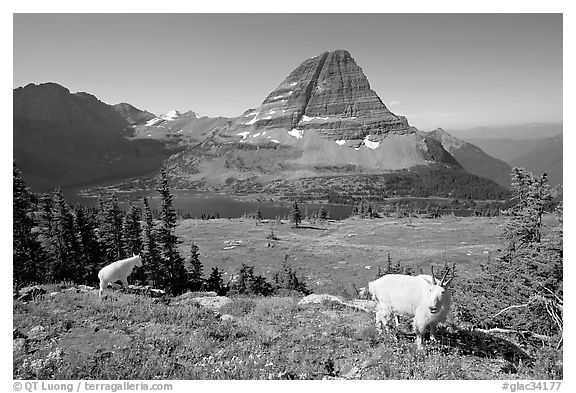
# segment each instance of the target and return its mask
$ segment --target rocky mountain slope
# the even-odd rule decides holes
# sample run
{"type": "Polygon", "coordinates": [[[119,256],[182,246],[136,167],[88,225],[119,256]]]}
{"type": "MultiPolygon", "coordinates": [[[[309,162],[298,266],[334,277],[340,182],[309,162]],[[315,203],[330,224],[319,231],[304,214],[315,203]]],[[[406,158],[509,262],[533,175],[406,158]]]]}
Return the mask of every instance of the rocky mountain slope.
{"type": "Polygon", "coordinates": [[[391,113],[370,86],[367,78],[347,51],[339,50],[324,53],[304,61],[269,94],[258,108],[246,110],[240,117],[231,119],[222,126],[213,128],[202,142],[191,146],[168,161],[172,173],[184,182],[199,182],[222,185],[258,177],[263,182],[280,179],[290,179],[338,173],[380,173],[393,170],[405,170],[416,166],[438,164],[460,169],[460,164],[434,139],[422,134],[408,124],[407,118],[391,113]]]}
{"type": "Polygon", "coordinates": [[[440,142],[445,149],[454,157],[465,170],[472,174],[482,177],[490,179],[505,187],[510,187],[510,177],[511,167],[506,163],[490,156],[481,149],[474,145],[457,138],[440,128],[425,134],[440,142]]]}
{"type": "MultiPolygon", "coordinates": [[[[288,181],[314,177],[347,175],[347,184],[357,175],[379,175],[395,171],[403,173],[390,180],[390,184],[408,184],[407,177],[414,180],[415,168],[428,168],[419,172],[420,178],[437,179],[444,184],[452,177],[454,183],[478,184],[484,195],[502,195],[502,189],[490,181],[469,176],[458,161],[434,138],[410,126],[406,118],[392,113],[371,88],[367,78],[350,54],[343,49],[308,58],[291,73],[267,96],[259,107],[245,111],[241,116],[234,118],[200,116],[193,111],[181,112],[174,110],[159,116],[138,109],[127,103],[110,106],[85,93],[73,94],[57,84],[31,85],[14,90],[14,129],[15,141],[14,156],[29,183],[48,187],[93,182],[114,177],[123,178],[156,170],[162,164],[166,166],[173,181],[181,187],[201,187],[208,190],[229,191],[253,189],[264,190],[263,186],[281,180],[288,181]]],[[[474,197],[477,191],[463,191],[469,197],[474,197]]],[[[361,191],[370,184],[355,186],[361,191]]],[[[428,191],[419,189],[419,194],[427,195],[428,191]]]]}
{"type": "Polygon", "coordinates": [[[143,124],[156,117],[155,115],[149,112],[141,110],[127,103],[120,103],[112,106],[114,110],[116,110],[119,115],[127,121],[130,125],[134,125],[143,124]]]}
{"type": "Polygon", "coordinates": [[[133,128],[133,137],[136,139],[149,139],[158,140],[164,142],[186,145],[205,140],[211,130],[227,123],[230,118],[222,117],[213,117],[202,116],[193,111],[181,112],[173,110],[165,114],[159,116],[155,116],[142,124],[135,125],[133,128]]]}
{"type": "Polygon", "coordinates": [[[65,186],[90,183],[94,181],[131,176],[157,170],[162,162],[169,154],[165,150],[164,145],[153,141],[132,142],[121,136],[127,132],[129,124],[113,107],[102,102],[92,95],[85,93],[72,93],[67,89],[55,83],[46,83],[38,85],[32,84],[13,90],[13,134],[14,140],[13,157],[28,184],[36,190],[50,189],[56,186],[65,186]]]}

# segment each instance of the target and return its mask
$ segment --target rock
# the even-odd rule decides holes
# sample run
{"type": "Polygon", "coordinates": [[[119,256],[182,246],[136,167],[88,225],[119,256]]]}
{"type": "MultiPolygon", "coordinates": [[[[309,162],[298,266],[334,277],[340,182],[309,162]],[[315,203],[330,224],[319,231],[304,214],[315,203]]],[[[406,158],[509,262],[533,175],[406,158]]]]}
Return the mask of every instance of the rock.
{"type": "Polygon", "coordinates": [[[30,287],[26,287],[19,290],[17,298],[21,301],[29,301],[34,300],[38,298],[40,298],[48,292],[43,288],[39,286],[32,286],[30,287]]]}
{"type": "Polygon", "coordinates": [[[202,307],[205,307],[213,310],[217,310],[219,309],[226,304],[230,303],[231,301],[232,300],[227,297],[223,296],[218,296],[214,297],[200,297],[194,298],[195,301],[199,303],[202,307]]]}
{"type": "Polygon", "coordinates": [[[80,284],[82,285],[78,285],[77,288],[80,292],[87,292],[96,290],[96,288],[90,286],[84,285],[80,284]]]}
{"type": "Polygon", "coordinates": [[[13,355],[16,356],[26,353],[27,343],[26,345],[26,340],[23,338],[16,338],[18,339],[13,339],[13,355]]]}
{"type": "Polygon", "coordinates": [[[30,330],[27,335],[29,339],[37,340],[41,340],[45,339],[48,335],[44,327],[40,325],[37,325],[30,330]]]}
{"type": "Polygon", "coordinates": [[[128,285],[127,292],[132,293],[144,295],[154,297],[160,297],[165,295],[166,293],[164,290],[158,289],[153,288],[147,285],[145,286],[132,285],[128,285]]]}
{"type": "Polygon", "coordinates": [[[298,303],[300,305],[312,304],[313,303],[320,304],[324,302],[329,301],[335,302],[343,305],[347,307],[366,312],[372,312],[375,306],[375,302],[370,300],[355,299],[351,301],[344,301],[340,298],[336,296],[327,294],[311,294],[301,299],[298,303]]]}
{"type": "Polygon", "coordinates": [[[230,321],[235,320],[235,317],[229,314],[224,314],[220,316],[220,319],[223,321],[230,321]]]}
{"type": "Polygon", "coordinates": [[[14,328],[13,331],[13,339],[24,338],[24,339],[28,337],[19,330],[20,329],[14,328]]]}
{"type": "Polygon", "coordinates": [[[303,305],[313,303],[319,304],[328,301],[332,301],[341,303],[343,301],[338,297],[333,295],[325,294],[311,294],[301,299],[298,303],[298,305],[303,305]]]}

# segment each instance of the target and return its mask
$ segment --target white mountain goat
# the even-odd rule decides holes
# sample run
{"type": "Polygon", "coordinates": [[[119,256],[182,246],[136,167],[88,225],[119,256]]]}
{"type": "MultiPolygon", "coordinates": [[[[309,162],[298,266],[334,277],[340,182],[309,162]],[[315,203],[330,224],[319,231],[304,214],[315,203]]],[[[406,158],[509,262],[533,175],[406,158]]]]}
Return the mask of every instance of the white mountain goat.
{"type": "Polygon", "coordinates": [[[100,287],[99,296],[101,297],[104,290],[108,285],[120,280],[126,289],[128,285],[127,277],[131,274],[135,266],[142,267],[142,260],[140,256],[132,254],[134,255],[128,258],[116,261],[104,267],[99,271],[98,276],[100,280],[100,287]]]}
{"type": "Polygon", "coordinates": [[[416,343],[419,349],[422,349],[422,337],[427,326],[430,326],[430,340],[435,341],[437,323],[446,321],[451,305],[451,294],[448,286],[455,276],[452,269],[452,277],[445,281],[450,269],[446,271],[441,281],[434,278],[434,271],[432,266],[432,275],[421,275],[415,276],[392,274],[385,275],[374,281],[368,283],[368,287],[373,299],[376,303],[376,322],[379,330],[383,324],[389,330],[388,324],[394,316],[398,325],[397,315],[401,315],[413,318],[413,327],[416,334],[416,343]]]}

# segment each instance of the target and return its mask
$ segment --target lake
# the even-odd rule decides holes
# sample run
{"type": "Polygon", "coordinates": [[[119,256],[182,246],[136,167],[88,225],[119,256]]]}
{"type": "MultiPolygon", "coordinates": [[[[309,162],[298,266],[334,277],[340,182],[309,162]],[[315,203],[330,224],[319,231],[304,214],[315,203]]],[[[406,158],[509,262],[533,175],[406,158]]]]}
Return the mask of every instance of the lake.
{"type": "MultiPolygon", "coordinates": [[[[203,215],[218,215],[222,218],[237,218],[247,214],[255,214],[259,207],[263,218],[274,219],[279,216],[284,217],[289,215],[291,210],[291,202],[256,202],[240,200],[236,198],[220,194],[208,193],[200,193],[196,191],[173,190],[173,206],[181,215],[188,215],[193,218],[199,218],[203,215]]],[[[142,198],[147,197],[152,210],[158,209],[160,202],[160,194],[155,191],[131,191],[129,192],[117,192],[121,208],[126,210],[130,201],[136,202],[139,206],[143,207],[142,198]]],[[[342,219],[350,217],[352,212],[352,206],[344,205],[308,203],[299,203],[299,208],[304,217],[306,210],[310,215],[324,207],[329,214],[331,219],[342,219]]],[[[98,197],[80,194],[78,189],[63,190],[66,199],[74,205],[79,204],[86,206],[94,207],[98,206],[98,197]]]]}

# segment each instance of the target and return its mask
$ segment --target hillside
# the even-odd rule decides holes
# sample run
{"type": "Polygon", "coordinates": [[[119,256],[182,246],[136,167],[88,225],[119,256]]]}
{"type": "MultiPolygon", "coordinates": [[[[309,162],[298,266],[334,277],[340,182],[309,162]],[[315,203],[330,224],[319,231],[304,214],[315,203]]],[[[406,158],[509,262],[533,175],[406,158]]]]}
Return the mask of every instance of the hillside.
{"type": "Polygon", "coordinates": [[[511,166],[523,167],[538,175],[547,172],[550,185],[553,186],[563,183],[563,135],[561,134],[554,137],[542,140],[529,151],[511,161],[511,166]]]}
{"type": "MultiPolygon", "coordinates": [[[[175,298],[156,299],[113,291],[104,302],[99,300],[96,290],[65,285],[45,285],[46,294],[33,300],[14,300],[13,378],[39,379],[409,379],[562,379],[561,366],[517,343],[515,338],[490,334],[463,324],[457,311],[452,313],[447,324],[440,329],[439,344],[426,343],[426,351],[416,351],[408,320],[403,319],[400,327],[389,334],[376,332],[368,303],[365,311],[347,307],[337,302],[319,299],[320,303],[299,304],[303,295],[289,294],[271,297],[194,298],[199,295],[186,294],[175,298]]],[[[285,255],[289,253],[291,262],[316,294],[327,293],[350,299],[350,282],[359,288],[374,277],[378,266],[384,266],[388,252],[394,262],[399,261],[416,269],[428,267],[430,263],[456,262],[459,280],[454,284],[456,291],[466,278],[477,276],[479,259],[492,259],[497,255],[499,227],[504,218],[443,218],[436,220],[418,219],[348,220],[310,225],[306,228],[294,229],[288,223],[271,222],[257,223],[253,220],[184,220],[177,229],[182,251],[187,250],[192,241],[199,246],[205,271],[217,266],[230,273],[235,272],[243,261],[250,261],[259,273],[268,276],[279,268],[285,255]],[[272,228],[278,238],[270,248],[266,236],[272,228]]]]}
{"type": "Polygon", "coordinates": [[[466,171],[477,176],[490,179],[504,187],[510,187],[510,177],[511,167],[506,163],[487,154],[480,148],[471,143],[468,143],[455,137],[442,129],[438,129],[426,134],[439,141],[443,146],[458,162],[466,171]]]}
{"type": "Polygon", "coordinates": [[[37,85],[32,84],[13,90],[13,138],[14,144],[13,157],[28,184],[35,190],[53,189],[53,187],[86,184],[107,179],[116,179],[148,173],[159,169],[161,161],[171,154],[165,150],[164,145],[153,141],[134,142],[123,138],[129,124],[115,109],[87,93],[71,93],[68,89],[53,83],[37,85]]]}
{"type": "Polygon", "coordinates": [[[517,158],[527,153],[547,138],[528,139],[524,140],[512,139],[501,139],[479,138],[465,138],[464,140],[478,147],[491,156],[508,163],[508,164],[517,158]]]}

